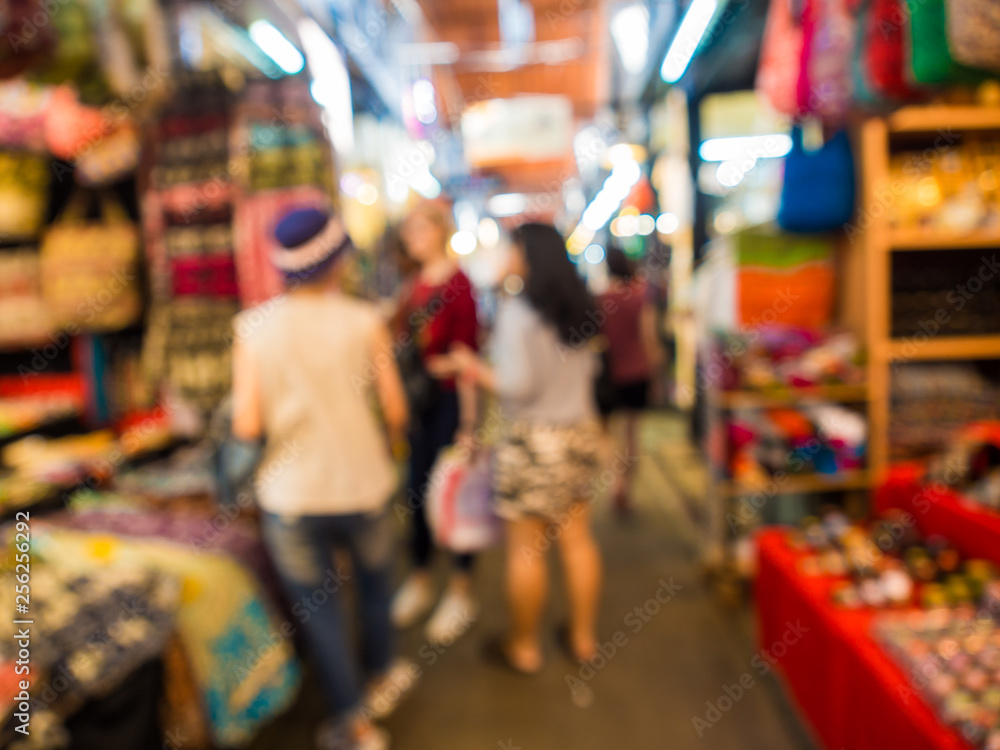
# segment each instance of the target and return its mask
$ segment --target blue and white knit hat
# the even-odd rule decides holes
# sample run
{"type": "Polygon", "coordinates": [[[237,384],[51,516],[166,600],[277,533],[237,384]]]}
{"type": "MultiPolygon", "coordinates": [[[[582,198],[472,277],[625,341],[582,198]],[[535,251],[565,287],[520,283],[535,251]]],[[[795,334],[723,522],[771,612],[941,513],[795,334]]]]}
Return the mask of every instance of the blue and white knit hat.
{"type": "Polygon", "coordinates": [[[274,236],[280,246],[272,252],[272,262],[283,275],[286,281],[306,281],[321,274],[353,246],[339,217],[316,208],[301,208],[288,211],[280,219],[274,229],[274,236]]]}

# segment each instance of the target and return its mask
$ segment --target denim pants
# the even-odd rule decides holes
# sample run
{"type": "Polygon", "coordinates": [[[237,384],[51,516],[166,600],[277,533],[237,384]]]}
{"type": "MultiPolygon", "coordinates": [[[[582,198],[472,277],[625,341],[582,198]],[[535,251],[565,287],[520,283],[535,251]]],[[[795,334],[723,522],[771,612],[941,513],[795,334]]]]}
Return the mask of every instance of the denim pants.
{"type": "Polygon", "coordinates": [[[292,625],[305,636],[322,685],[335,716],[346,722],[362,707],[361,679],[381,676],[389,669],[393,648],[393,633],[390,617],[391,578],[390,571],[394,538],[391,518],[387,510],[373,515],[358,514],[313,516],[284,516],[268,513],[262,519],[264,539],[282,581],[292,615],[292,625]],[[349,640],[350,628],[345,620],[343,587],[349,584],[355,587],[361,624],[361,672],[357,667],[349,640]],[[334,550],[348,552],[351,562],[349,569],[334,559],[334,550]]]}

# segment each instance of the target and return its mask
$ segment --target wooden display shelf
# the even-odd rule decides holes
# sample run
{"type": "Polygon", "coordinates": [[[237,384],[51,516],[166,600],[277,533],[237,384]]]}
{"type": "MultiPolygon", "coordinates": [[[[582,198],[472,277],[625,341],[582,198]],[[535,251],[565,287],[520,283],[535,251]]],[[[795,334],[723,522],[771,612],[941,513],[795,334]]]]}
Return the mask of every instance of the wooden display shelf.
{"type": "Polygon", "coordinates": [[[786,481],[775,488],[776,481],[765,485],[747,484],[734,481],[723,482],[720,486],[724,495],[728,497],[738,497],[761,492],[775,496],[792,494],[829,492],[865,489],[870,487],[870,473],[863,469],[843,471],[832,475],[814,473],[795,476],[789,475],[786,481]]]}
{"type": "Polygon", "coordinates": [[[963,133],[993,131],[992,139],[1000,132],[1000,107],[933,105],[904,107],[884,117],[870,117],[864,121],[858,134],[861,185],[860,208],[871,217],[863,229],[863,263],[850,267],[860,293],[853,296],[848,309],[856,310],[853,320],[863,326],[869,355],[867,381],[871,395],[869,401],[869,442],[868,465],[874,482],[885,475],[890,457],[889,435],[892,363],[903,361],[973,361],[1000,358],[1000,333],[988,335],[893,338],[891,333],[892,287],[892,260],[894,251],[953,250],[988,251],[1000,248],[1000,230],[993,228],[960,233],[937,230],[894,229],[887,224],[887,211],[872,210],[884,204],[885,186],[891,182],[890,161],[893,150],[907,142],[931,139],[953,142],[963,133]]]}
{"type": "Polygon", "coordinates": [[[954,233],[937,230],[905,229],[890,229],[889,234],[889,250],[951,250],[1000,248],[1000,229],[978,230],[967,233],[954,233]]]}
{"type": "Polygon", "coordinates": [[[887,117],[888,129],[890,133],[931,133],[941,130],[947,131],[980,130],[1000,130],[1000,107],[936,105],[938,106],[915,106],[903,107],[887,117]]]}
{"type": "Polygon", "coordinates": [[[893,361],[903,360],[916,361],[941,360],[971,360],[1000,358],[1000,335],[968,336],[940,336],[919,342],[906,339],[894,339],[889,341],[886,348],[887,358],[893,361]]]}
{"type": "Polygon", "coordinates": [[[724,391],[719,394],[720,404],[725,409],[745,408],[765,408],[795,404],[804,400],[823,400],[841,403],[862,403],[868,400],[868,388],[864,385],[833,384],[796,388],[784,388],[771,390],[742,390],[724,391]]]}

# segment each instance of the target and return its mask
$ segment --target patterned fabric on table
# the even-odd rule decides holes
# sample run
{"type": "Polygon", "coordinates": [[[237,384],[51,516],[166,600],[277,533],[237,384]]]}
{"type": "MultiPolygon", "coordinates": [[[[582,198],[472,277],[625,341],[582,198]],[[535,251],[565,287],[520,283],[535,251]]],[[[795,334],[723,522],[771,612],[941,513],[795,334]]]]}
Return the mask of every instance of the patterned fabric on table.
{"type": "MultiPolygon", "coordinates": [[[[180,593],[179,581],[169,575],[149,569],[125,568],[87,570],[50,562],[39,554],[31,570],[31,652],[35,675],[32,687],[32,714],[46,714],[45,722],[73,713],[90,699],[103,697],[119,686],[133,671],[160,654],[173,630],[180,593]]],[[[17,659],[17,647],[14,636],[20,626],[8,620],[0,626],[0,663],[17,659]]],[[[12,581],[0,590],[0,603],[6,612],[15,612],[14,587],[12,581]]]]}
{"type": "Polygon", "coordinates": [[[174,498],[213,495],[216,487],[213,469],[211,450],[206,450],[202,445],[178,449],[167,458],[121,472],[115,476],[115,489],[132,494],[141,495],[160,500],[169,500],[174,498]]]}
{"type": "Polygon", "coordinates": [[[292,642],[282,634],[282,623],[277,620],[249,574],[229,558],[208,551],[198,552],[175,544],[151,538],[133,539],[52,527],[36,530],[36,549],[54,564],[79,571],[146,569],[169,572],[181,580],[181,600],[177,615],[177,631],[187,653],[216,746],[231,747],[246,744],[264,723],[287,708],[295,698],[301,675],[292,642]]]}
{"type": "Polygon", "coordinates": [[[533,517],[556,522],[574,503],[594,499],[597,492],[596,480],[602,434],[599,424],[595,420],[567,426],[547,425],[518,420],[508,425],[496,448],[495,479],[497,514],[510,521],[533,517]]]}
{"type": "Polygon", "coordinates": [[[228,555],[253,574],[275,603],[280,601],[280,586],[255,523],[241,519],[232,521],[220,513],[211,516],[157,512],[121,505],[103,508],[93,504],[87,508],[77,512],[52,516],[51,520],[63,526],[83,531],[100,532],[133,537],[154,537],[181,544],[195,554],[206,551],[228,555]]]}

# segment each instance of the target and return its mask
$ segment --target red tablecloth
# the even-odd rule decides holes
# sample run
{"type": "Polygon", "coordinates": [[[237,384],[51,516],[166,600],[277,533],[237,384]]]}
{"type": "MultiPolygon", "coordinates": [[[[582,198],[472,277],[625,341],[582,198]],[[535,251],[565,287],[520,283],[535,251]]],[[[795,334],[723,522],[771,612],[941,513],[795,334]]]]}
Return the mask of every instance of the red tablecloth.
{"type": "Polygon", "coordinates": [[[989,559],[1000,565],[1000,514],[943,487],[923,486],[921,482],[922,472],[919,466],[905,464],[894,468],[876,494],[875,508],[879,514],[890,508],[897,508],[912,514],[918,527],[924,535],[939,534],[950,540],[965,557],[989,559]]]}
{"type": "Polygon", "coordinates": [[[940,722],[931,708],[908,688],[911,682],[869,635],[874,613],[868,610],[844,610],[833,605],[829,594],[835,578],[805,576],[799,572],[800,553],[788,547],[782,530],[767,530],[758,535],[759,561],[756,595],[761,649],[771,655],[819,741],[829,750],[969,750],[970,746],[954,731],[940,722]]]}

